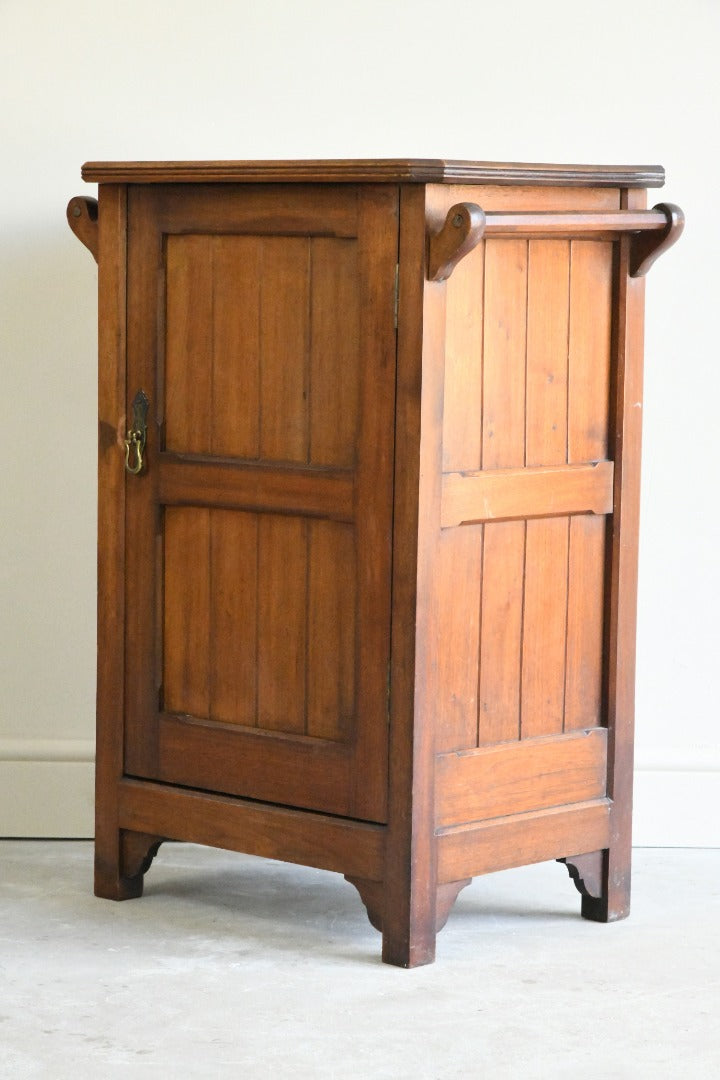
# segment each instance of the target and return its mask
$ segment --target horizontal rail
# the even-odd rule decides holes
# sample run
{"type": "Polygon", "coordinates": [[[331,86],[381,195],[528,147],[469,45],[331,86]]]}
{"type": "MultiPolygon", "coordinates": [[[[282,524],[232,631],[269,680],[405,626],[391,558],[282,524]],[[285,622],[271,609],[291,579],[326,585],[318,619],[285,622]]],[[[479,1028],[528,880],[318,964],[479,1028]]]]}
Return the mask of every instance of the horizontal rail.
{"type": "Polygon", "coordinates": [[[607,729],[595,728],[537,737],[470,750],[445,753],[436,757],[436,826],[441,828],[593,800],[605,797],[607,766],[607,729]]]}
{"type": "Polygon", "coordinates": [[[444,282],[449,278],[455,267],[479,242],[487,237],[565,239],[591,238],[595,240],[612,241],[622,235],[630,237],[629,273],[631,277],[643,277],[658,257],[675,243],[683,231],[684,215],[680,208],[670,203],[661,203],[650,210],[634,210],[599,212],[527,212],[503,211],[485,212],[476,203],[462,202],[451,206],[440,230],[433,220],[428,229],[427,274],[429,281],[444,282]]]}
{"type": "Polygon", "coordinates": [[[593,234],[659,231],[668,228],[668,220],[666,214],[658,210],[626,211],[595,213],[567,212],[487,212],[484,236],[489,237],[500,235],[527,236],[539,235],[576,236],[593,234]]]}
{"type": "Polygon", "coordinates": [[[438,878],[440,883],[454,881],[516,866],[566,857],[571,854],[608,848],[610,839],[609,817],[611,804],[608,798],[594,800],[528,813],[513,815],[437,831],[438,857],[438,878]]]}
{"type": "Polygon", "coordinates": [[[596,463],[444,474],[442,480],[441,513],[441,528],[481,522],[592,513],[601,515],[612,513],[614,465],[609,460],[596,463]]]}
{"type": "Polygon", "coordinates": [[[245,510],[260,513],[269,512],[328,518],[348,522],[354,520],[354,480],[352,470],[223,462],[201,457],[194,459],[162,452],[159,457],[159,499],[163,505],[187,505],[245,510]]]}
{"type": "Polygon", "coordinates": [[[118,791],[120,828],[187,842],[197,843],[279,860],[303,864],[375,881],[383,879],[385,831],[383,826],[322,814],[302,811],[194,790],[125,778],[120,781],[118,791]]]}

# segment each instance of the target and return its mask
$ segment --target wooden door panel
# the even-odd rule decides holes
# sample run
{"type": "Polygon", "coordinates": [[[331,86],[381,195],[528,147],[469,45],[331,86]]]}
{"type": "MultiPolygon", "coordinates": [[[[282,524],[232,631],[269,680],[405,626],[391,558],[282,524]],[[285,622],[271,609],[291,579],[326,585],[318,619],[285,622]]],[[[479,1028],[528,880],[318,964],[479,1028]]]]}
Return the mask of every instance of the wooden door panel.
{"type": "Polygon", "coordinates": [[[357,243],[347,238],[203,235],[180,235],[166,237],[166,313],[164,447],[169,451],[321,465],[353,466],[359,407],[357,243]]]}
{"type": "Polygon", "coordinates": [[[130,191],[129,294],[140,319],[128,331],[128,397],[141,386],[152,400],[146,469],[127,481],[128,605],[137,615],[126,641],[126,771],[130,774],[374,820],[384,820],[386,800],[395,337],[393,311],[397,232],[397,191],[390,187],[288,188],[281,202],[273,190],[229,186],[222,197],[160,186],[130,191]]]}
{"type": "Polygon", "coordinates": [[[328,521],[215,509],[169,507],[165,508],[162,708],[169,713],[249,727],[340,740],[348,738],[355,710],[356,596],[355,538],[352,526],[328,521]]]}

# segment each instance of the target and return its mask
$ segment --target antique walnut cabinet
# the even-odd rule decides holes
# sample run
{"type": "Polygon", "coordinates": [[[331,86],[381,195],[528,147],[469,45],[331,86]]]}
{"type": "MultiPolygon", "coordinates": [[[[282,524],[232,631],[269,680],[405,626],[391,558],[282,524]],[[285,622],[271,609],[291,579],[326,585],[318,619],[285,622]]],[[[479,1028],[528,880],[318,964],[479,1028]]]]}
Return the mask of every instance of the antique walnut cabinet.
{"type": "Polygon", "coordinates": [[[76,196],[68,206],[69,223],[99,262],[99,600],[96,893],[112,899],[137,898],[157,845],[169,837],[340,871],[356,886],[382,939],[385,961],[411,967],[434,959],[435,937],[459,891],[476,874],[542,860],[564,860],[581,893],[583,916],[604,922],[628,912],[644,273],[683,228],[681,211],[668,203],[646,210],[646,189],[663,183],[661,168],[495,164],[433,160],[87,163],[82,176],[99,184],[99,200],[76,196]]]}

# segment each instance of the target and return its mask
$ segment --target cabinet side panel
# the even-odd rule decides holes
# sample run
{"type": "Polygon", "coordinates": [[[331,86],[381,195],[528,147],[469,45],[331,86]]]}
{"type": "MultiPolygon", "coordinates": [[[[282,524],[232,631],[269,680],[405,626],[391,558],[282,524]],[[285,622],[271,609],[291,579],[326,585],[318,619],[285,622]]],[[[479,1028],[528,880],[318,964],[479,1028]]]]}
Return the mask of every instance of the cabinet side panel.
{"type": "MultiPolygon", "coordinates": [[[[614,245],[604,242],[572,241],[571,249],[568,414],[568,460],[569,464],[606,459],[609,454],[609,420],[612,331],[614,245]]],[[[568,583],[568,623],[565,730],[594,726],[602,723],[603,633],[603,599],[605,586],[606,522],[604,518],[576,517],[571,522],[568,583]]]]}
{"type": "MultiPolygon", "coordinates": [[[[528,246],[528,283],[526,377],[526,466],[562,465],[566,462],[567,434],[567,398],[570,244],[563,240],[530,240],[528,246]]],[[[568,554],[568,518],[528,520],[525,562],[521,689],[521,734],[523,738],[559,732],[563,729],[565,666],[566,601],[568,554]]]]}
{"type": "MultiPolygon", "coordinates": [[[[524,240],[486,241],[482,437],[482,469],[523,467],[525,459],[526,335],[528,272],[528,243],[524,240]]],[[[517,738],[520,725],[520,680],[526,526],[524,522],[491,523],[485,526],[479,677],[479,744],[517,738]]]]}
{"type": "Polygon", "coordinates": [[[526,530],[526,523],[522,521],[485,524],[483,553],[479,677],[479,715],[477,745],[517,739],[520,732],[520,689],[526,530]]]}
{"type": "Polygon", "coordinates": [[[568,543],[568,517],[528,520],[525,557],[525,583],[523,623],[521,686],[521,721],[520,730],[522,738],[555,733],[563,730],[565,674],[568,543]]]}
{"type": "Polygon", "coordinates": [[[569,360],[568,415],[568,459],[569,463],[602,460],[608,457],[608,422],[610,391],[610,358],[611,352],[613,244],[605,242],[575,240],[571,245],[569,360]]]}
{"type": "Polygon", "coordinates": [[[478,710],[478,666],[484,525],[476,525],[463,528],[444,530],[440,533],[436,555],[435,583],[437,610],[435,622],[435,651],[437,666],[437,696],[436,715],[438,752],[462,749],[475,745],[477,736],[478,710]]]}
{"type": "Polygon", "coordinates": [[[483,324],[485,244],[481,242],[470,254],[457,265],[446,285],[446,328],[443,428],[443,471],[480,469],[481,465],[483,378],[483,324]]]}
{"type": "Polygon", "coordinates": [[[574,516],[570,521],[568,586],[567,642],[564,730],[569,730],[598,726],[601,722],[602,691],[603,607],[605,568],[606,518],[589,516],[574,516]]]}

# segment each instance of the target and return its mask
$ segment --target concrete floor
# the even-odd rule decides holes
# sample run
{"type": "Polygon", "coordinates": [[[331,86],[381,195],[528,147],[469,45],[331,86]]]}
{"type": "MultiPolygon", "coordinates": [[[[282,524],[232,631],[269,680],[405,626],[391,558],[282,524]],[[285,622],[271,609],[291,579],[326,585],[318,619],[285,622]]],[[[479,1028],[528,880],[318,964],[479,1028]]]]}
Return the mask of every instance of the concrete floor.
{"type": "Polygon", "coordinates": [[[720,851],[638,850],[635,854],[634,909],[631,920],[608,927],[579,919],[579,899],[564,867],[550,863],[480,878],[462,893],[439,941],[436,965],[407,972],[379,963],[380,936],[370,927],[356,891],[337,875],[186,845],[164,845],[148,875],[144,899],[118,904],[91,897],[92,848],[88,842],[7,841],[0,843],[0,1077],[69,1080],[128,1078],[304,1078],[540,1080],[630,1080],[720,1077],[720,851]]]}

